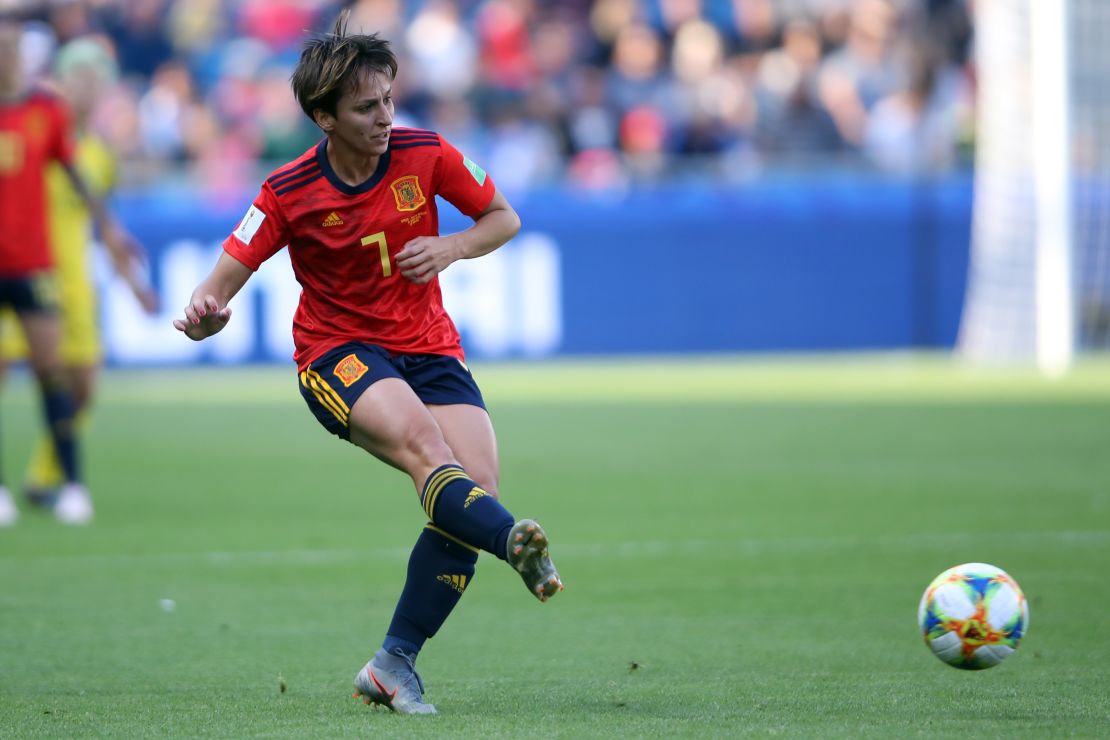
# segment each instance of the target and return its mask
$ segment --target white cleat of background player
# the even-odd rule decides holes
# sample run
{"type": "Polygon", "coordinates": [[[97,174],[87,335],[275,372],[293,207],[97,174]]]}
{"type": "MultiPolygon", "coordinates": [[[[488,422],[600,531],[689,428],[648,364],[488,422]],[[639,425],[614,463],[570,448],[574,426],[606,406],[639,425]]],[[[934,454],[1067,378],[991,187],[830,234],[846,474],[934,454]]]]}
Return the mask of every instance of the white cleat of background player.
{"type": "Polygon", "coordinates": [[[57,501],[54,506],[53,511],[56,518],[64,524],[81,526],[87,524],[93,519],[93,508],[90,495],[84,486],[74,483],[67,483],[62,488],[57,501]]]}

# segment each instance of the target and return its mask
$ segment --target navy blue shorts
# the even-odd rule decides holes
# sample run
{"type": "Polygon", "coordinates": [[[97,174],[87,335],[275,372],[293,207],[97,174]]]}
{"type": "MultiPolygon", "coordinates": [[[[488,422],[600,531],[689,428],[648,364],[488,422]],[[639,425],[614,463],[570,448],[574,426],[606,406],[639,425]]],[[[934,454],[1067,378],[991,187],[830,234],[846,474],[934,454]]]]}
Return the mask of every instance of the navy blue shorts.
{"type": "Polygon", "coordinates": [[[8,306],[17,313],[53,313],[59,309],[59,294],[53,273],[49,271],[41,271],[24,276],[14,277],[0,277],[0,306],[8,306]]]}
{"type": "Polygon", "coordinates": [[[359,342],[348,342],[330,351],[299,373],[301,395],[318,421],[330,432],[346,440],[350,439],[349,414],[359,397],[376,381],[386,378],[398,378],[404,380],[424,404],[466,404],[486,409],[481,393],[471,373],[463,362],[451,356],[426,354],[395,355],[376,345],[359,342]]]}

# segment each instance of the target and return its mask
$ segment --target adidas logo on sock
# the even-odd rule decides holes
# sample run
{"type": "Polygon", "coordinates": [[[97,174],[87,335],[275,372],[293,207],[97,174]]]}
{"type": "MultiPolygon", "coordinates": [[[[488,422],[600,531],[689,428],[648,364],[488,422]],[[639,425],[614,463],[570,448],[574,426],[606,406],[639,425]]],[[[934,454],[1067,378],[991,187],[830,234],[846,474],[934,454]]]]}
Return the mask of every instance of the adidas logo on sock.
{"type": "Polygon", "coordinates": [[[444,574],[437,576],[437,580],[445,583],[461,594],[464,592],[469,578],[465,575],[451,575],[444,574]]]}
{"type": "Polygon", "coordinates": [[[475,486],[468,495],[463,504],[464,509],[468,508],[473,502],[482,497],[489,496],[489,493],[480,487],[475,486]]]}

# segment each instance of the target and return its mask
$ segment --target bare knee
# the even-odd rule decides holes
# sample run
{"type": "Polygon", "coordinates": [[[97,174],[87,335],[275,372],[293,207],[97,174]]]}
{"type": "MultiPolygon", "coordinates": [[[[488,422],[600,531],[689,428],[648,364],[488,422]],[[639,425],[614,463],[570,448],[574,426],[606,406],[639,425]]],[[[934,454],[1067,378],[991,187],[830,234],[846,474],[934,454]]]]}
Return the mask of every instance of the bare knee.
{"type": "Polygon", "coordinates": [[[62,368],[55,364],[36,363],[32,365],[32,372],[36,380],[41,387],[46,389],[63,388],[70,388],[69,379],[62,368]]]}
{"type": "Polygon", "coordinates": [[[469,477],[481,488],[496,498],[499,498],[499,483],[496,471],[486,466],[480,465],[471,465],[465,469],[469,477]]]}
{"type": "Polygon", "coordinates": [[[410,460],[409,471],[413,478],[419,482],[437,467],[447,464],[457,464],[455,457],[439,429],[433,425],[423,425],[418,428],[411,430],[404,441],[404,457],[410,460]]]}

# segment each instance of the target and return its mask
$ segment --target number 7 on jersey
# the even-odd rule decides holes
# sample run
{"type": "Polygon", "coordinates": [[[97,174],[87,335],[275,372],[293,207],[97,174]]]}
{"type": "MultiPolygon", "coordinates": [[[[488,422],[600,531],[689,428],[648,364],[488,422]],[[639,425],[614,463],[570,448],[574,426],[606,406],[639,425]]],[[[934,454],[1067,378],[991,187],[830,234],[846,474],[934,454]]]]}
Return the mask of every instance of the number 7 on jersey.
{"type": "Polygon", "coordinates": [[[377,243],[380,255],[383,277],[391,277],[392,271],[386,238],[384,230],[368,236],[362,237],[361,242],[362,246],[367,246],[377,243]]]}

